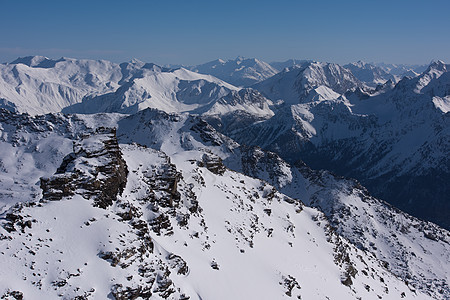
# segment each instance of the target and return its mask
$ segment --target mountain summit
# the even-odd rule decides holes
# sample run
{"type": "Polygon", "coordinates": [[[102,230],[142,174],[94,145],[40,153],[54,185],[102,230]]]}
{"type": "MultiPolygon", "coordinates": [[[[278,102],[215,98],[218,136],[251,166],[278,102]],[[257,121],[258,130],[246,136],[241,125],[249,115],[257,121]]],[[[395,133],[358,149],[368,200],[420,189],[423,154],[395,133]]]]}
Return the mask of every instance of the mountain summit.
{"type": "Polygon", "coordinates": [[[279,72],[269,64],[254,58],[237,57],[235,60],[229,60],[225,61],[220,59],[196,66],[189,67],[190,70],[204,74],[209,74],[237,86],[249,86],[266,79],[279,72]]]}
{"type": "Polygon", "coordinates": [[[295,104],[307,102],[313,99],[335,99],[346,92],[358,88],[362,88],[363,84],[348,70],[336,64],[316,62],[310,62],[300,66],[294,66],[281,72],[270,78],[254,85],[253,88],[257,89],[267,97],[273,101],[282,100],[288,104],[295,104]]]}

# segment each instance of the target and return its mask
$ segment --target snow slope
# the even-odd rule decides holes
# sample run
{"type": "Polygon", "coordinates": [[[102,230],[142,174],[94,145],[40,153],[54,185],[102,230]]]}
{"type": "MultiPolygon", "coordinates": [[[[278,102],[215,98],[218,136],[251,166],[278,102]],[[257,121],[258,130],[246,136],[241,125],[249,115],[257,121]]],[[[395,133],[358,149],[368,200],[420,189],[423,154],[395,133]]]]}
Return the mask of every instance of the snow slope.
{"type": "Polygon", "coordinates": [[[415,288],[429,293],[436,298],[447,298],[450,292],[449,283],[450,275],[448,265],[450,259],[448,250],[450,238],[450,233],[432,223],[420,220],[402,212],[388,204],[373,197],[357,181],[340,178],[326,171],[314,171],[301,162],[291,165],[282,160],[276,153],[266,152],[256,147],[243,147],[240,161],[225,161],[233,168],[241,171],[245,174],[262,179],[273,185],[288,196],[300,198],[307,205],[319,208],[329,219],[336,231],[358,247],[372,253],[379,259],[384,262],[387,268],[397,276],[410,283],[415,288]]]}
{"type": "Polygon", "coordinates": [[[146,63],[136,60],[118,65],[104,61],[80,60],[64,58],[56,60],[36,56],[21,58],[9,64],[0,65],[0,107],[14,111],[31,113],[32,115],[52,112],[79,113],[87,114],[104,112],[133,113],[146,108],[155,108],[170,112],[186,112],[199,113],[211,115],[220,115],[235,111],[247,111],[260,116],[269,116],[273,114],[269,107],[272,103],[263,97],[256,91],[248,89],[239,92],[240,88],[234,86],[210,75],[199,74],[182,68],[176,69],[163,68],[151,63],[146,63]]]}
{"type": "MultiPolygon", "coordinates": [[[[450,81],[447,65],[442,62],[435,62],[419,77],[403,79],[392,88],[389,84],[373,94],[366,93],[359,88],[341,95],[318,97],[311,88],[307,97],[300,98],[304,102],[299,103],[299,84],[293,86],[286,85],[309,81],[309,76],[291,71],[283,72],[268,80],[273,86],[261,84],[263,94],[270,95],[272,101],[283,100],[287,103],[274,109],[275,115],[267,120],[231,130],[222,130],[226,127],[215,126],[218,130],[243,144],[259,146],[267,150],[274,151],[290,162],[294,162],[301,159],[314,169],[327,169],[341,175],[357,179],[375,195],[416,216],[430,220],[448,228],[450,198],[448,188],[449,173],[448,149],[450,149],[449,117],[447,111],[448,86],[450,81]],[[273,80],[277,76],[281,80],[273,80]]],[[[317,95],[325,95],[332,85],[322,91],[317,95]]],[[[338,82],[339,76],[330,81],[338,82]]],[[[325,78],[325,74],[317,78],[325,78]]]]}
{"type": "Polygon", "coordinates": [[[25,57],[8,64],[0,64],[0,106],[11,110],[33,114],[43,114],[53,112],[59,112],[66,107],[81,102],[84,97],[93,96],[111,92],[118,88],[118,82],[122,76],[120,68],[117,64],[101,60],[97,61],[63,58],[54,61],[44,57],[25,57]]]}
{"type": "MultiPolygon", "coordinates": [[[[38,136],[47,132],[42,126],[38,132],[32,130],[38,124],[52,124],[61,130],[52,133],[74,142],[72,149],[65,149],[65,156],[55,174],[49,169],[41,183],[45,193],[39,201],[25,197],[1,213],[0,276],[0,293],[7,298],[40,299],[44,298],[117,299],[144,298],[163,299],[280,299],[285,298],[382,299],[432,299],[389,272],[385,265],[368,252],[359,249],[333,230],[323,213],[279,192],[267,183],[230,170],[223,166],[219,154],[225,158],[238,154],[237,144],[216,132],[198,118],[174,115],[148,109],[129,117],[111,114],[76,116],[49,115],[36,118],[25,116],[21,124],[22,135],[28,134],[29,138],[12,147],[25,148],[34,143],[38,136]],[[102,123],[118,126],[117,131],[101,127],[102,123]],[[118,177],[121,184],[110,186],[118,177]],[[139,145],[131,141],[140,136],[139,145]]],[[[42,152],[52,151],[52,147],[43,147],[42,152]]],[[[3,111],[11,119],[16,115],[3,111]]],[[[2,129],[3,136],[12,132],[2,129]]]]}
{"type": "Polygon", "coordinates": [[[209,75],[203,75],[189,71],[185,69],[170,70],[156,69],[157,70],[141,68],[139,76],[133,77],[115,91],[91,98],[87,98],[81,103],[62,109],[66,113],[86,113],[109,112],[133,113],[146,108],[157,108],[169,112],[174,112],[193,111],[221,98],[233,91],[239,89],[235,87],[209,75]]]}

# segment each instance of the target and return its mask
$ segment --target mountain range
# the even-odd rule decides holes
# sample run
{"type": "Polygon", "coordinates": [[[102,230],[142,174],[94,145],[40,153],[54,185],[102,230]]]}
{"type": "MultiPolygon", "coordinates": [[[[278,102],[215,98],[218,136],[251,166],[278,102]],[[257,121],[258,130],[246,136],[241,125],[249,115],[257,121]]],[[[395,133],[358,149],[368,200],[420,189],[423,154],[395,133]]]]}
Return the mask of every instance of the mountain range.
{"type": "MultiPolygon", "coordinates": [[[[256,59],[219,60],[194,67],[162,67],[136,60],[120,64],[110,62],[64,58],[26,57],[0,66],[0,162],[0,296],[6,299],[66,298],[71,299],[276,299],[447,299],[450,295],[450,260],[449,137],[450,83],[449,66],[440,61],[434,62],[419,74],[399,73],[400,67],[362,63],[346,65],[300,60],[269,64],[256,59]]],[[[401,66],[406,70],[421,70],[418,66],[401,66]]]]}

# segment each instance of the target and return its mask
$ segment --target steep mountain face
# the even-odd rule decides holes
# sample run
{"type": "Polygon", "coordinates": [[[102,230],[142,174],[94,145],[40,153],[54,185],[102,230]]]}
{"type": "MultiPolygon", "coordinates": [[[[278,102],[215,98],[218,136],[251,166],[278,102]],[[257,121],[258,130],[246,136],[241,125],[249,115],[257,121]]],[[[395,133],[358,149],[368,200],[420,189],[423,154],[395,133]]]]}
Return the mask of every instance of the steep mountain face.
{"type": "Polygon", "coordinates": [[[334,100],[324,100],[280,107],[272,118],[249,126],[238,131],[225,132],[240,143],[259,146],[278,153],[291,163],[301,159],[314,168],[331,170],[341,175],[356,178],[375,195],[413,214],[450,228],[449,219],[450,203],[448,185],[450,164],[447,153],[450,146],[449,118],[448,114],[449,76],[447,64],[437,62],[429,66],[428,70],[416,78],[404,78],[392,89],[388,88],[372,96],[356,91],[334,100]]]}
{"type": "Polygon", "coordinates": [[[348,91],[358,88],[363,88],[363,84],[348,70],[336,64],[315,62],[311,62],[301,66],[295,66],[290,69],[285,70],[270,78],[262,82],[256,84],[251,86],[273,101],[281,100],[290,105],[314,101],[329,99],[336,99],[342,94],[348,91]]]}
{"type": "MultiPolygon", "coordinates": [[[[386,299],[432,299],[434,292],[416,288],[390,273],[386,265],[365,250],[359,249],[333,229],[323,213],[279,192],[268,183],[230,170],[222,164],[222,159],[244,162],[239,145],[219,133],[199,118],[148,109],[129,117],[109,114],[77,116],[65,115],[50,115],[34,117],[2,111],[2,144],[8,144],[17,153],[35,146],[42,136],[59,137],[73,145],[54,155],[52,145],[38,144],[43,157],[55,156],[54,164],[57,168],[41,169],[43,163],[33,151],[34,164],[18,160],[29,173],[39,169],[45,178],[40,182],[28,181],[27,186],[42,185],[44,193],[34,199],[26,195],[2,209],[0,221],[0,255],[2,263],[0,292],[4,298],[29,299],[55,298],[172,299],[248,299],[277,298],[386,299]],[[102,188],[115,180],[121,181],[110,189],[102,188]],[[24,137],[13,144],[10,136],[24,137]],[[9,120],[19,117],[20,123],[10,124],[9,120]],[[102,123],[116,127],[117,131],[103,127],[102,123]],[[69,185],[65,178],[74,178],[69,185]],[[52,131],[44,128],[51,125],[52,131]]],[[[436,246],[426,244],[427,251],[434,253],[436,246]]],[[[18,172],[16,180],[21,176],[27,178],[27,174],[18,172]]]]}
{"type": "Polygon", "coordinates": [[[351,71],[354,76],[359,80],[368,86],[374,88],[381,84],[385,84],[385,83],[390,80],[396,83],[397,79],[394,75],[387,72],[383,69],[374,65],[360,61],[356,62],[345,65],[343,67],[351,71]]]}
{"type": "Polygon", "coordinates": [[[234,60],[229,60],[225,61],[220,59],[196,66],[189,67],[190,70],[200,73],[212,75],[236,86],[242,86],[247,87],[251,85],[264,80],[278,73],[278,70],[274,68],[269,64],[254,58],[249,59],[247,58],[239,57],[234,60]]]}

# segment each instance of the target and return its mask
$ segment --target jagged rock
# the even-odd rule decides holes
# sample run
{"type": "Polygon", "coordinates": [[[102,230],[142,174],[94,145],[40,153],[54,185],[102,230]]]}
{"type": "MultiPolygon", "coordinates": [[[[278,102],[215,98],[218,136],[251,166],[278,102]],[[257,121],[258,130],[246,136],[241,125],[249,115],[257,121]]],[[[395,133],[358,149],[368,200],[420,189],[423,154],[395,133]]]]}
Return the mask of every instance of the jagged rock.
{"type": "Polygon", "coordinates": [[[286,290],[285,294],[290,297],[292,297],[292,292],[294,288],[301,289],[300,285],[294,277],[290,275],[286,276],[282,276],[282,282],[279,283],[284,286],[286,289],[286,290]]]}
{"type": "Polygon", "coordinates": [[[223,163],[221,158],[217,156],[206,154],[205,153],[202,157],[202,162],[205,167],[210,171],[215,174],[219,175],[223,175],[225,173],[226,169],[226,168],[223,163]]]}
{"type": "Polygon", "coordinates": [[[189,271],[186,261],[179,256],[172,253],[167,257],[170,267],[174,269],[177,269],[177,274],[182,275],[187,275],[189,271]]]}
{"type": "Polygon", "coordinates": [[[112,287],[111,294],[112,292],[112,294],[116,300],[133,300],[139,298],[146,299],[150,299],[152,295],[151,290],[151,288],[147,287],[139,287],[133,288],[129,287],[125,287],[121,284],[117,284],[112,287]]]}
{"type": "Polygon", "coordinates": [[[153,219],[149,221],[149,224],[154,232],[158,235],[164,234],[165,235],[169,235],[173,234],[173,229],[170,220],[168,216],[162,213],[160,215],[153,219]]]}
{"type": "Polygon", "coordinates": [[[123,159],[117,140],[115,129],[101,127],[96,130],[95,134],[87,136],[78,142],[75,142],[73,148],[74,152],[66,156],[57,171],[55,175],[49,178],[41,178],[41,187],[43,191],[43,199],[50,200],[60,200],[65,197],[73,196],[76,192],[94,200],[94,205],[103,208],[110,206],[117,199],[117,195],[121,194],[126,185],[128,172],[126,163],[123,159]]]}
{"type": "Polygon", "coordinates": [[[2,294],[1,299],[12,299],[12,298],[17,300],[23,300],[23,293],[21,291],[17,291],[16,290],[12,291],[9,291],[3,295],[2,294]],[[11,298],[9,297],[13,297],[11,298]]]}

